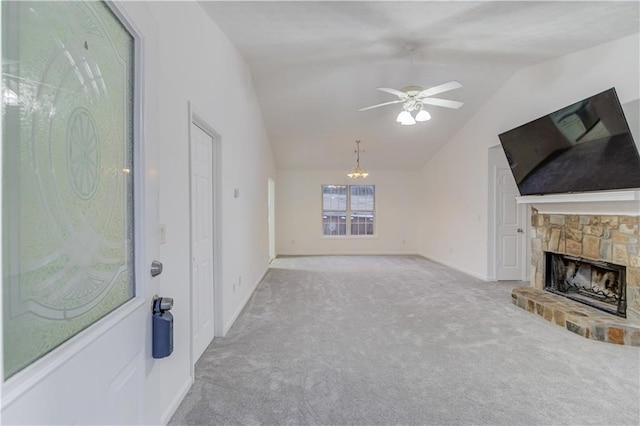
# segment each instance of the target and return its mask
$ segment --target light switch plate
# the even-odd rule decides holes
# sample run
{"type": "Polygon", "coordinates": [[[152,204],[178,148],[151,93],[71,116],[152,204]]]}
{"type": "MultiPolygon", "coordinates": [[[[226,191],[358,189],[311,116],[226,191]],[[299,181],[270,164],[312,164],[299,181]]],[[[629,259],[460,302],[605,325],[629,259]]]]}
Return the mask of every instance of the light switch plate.
{"type": "Polygon", "coordinates": [[[164,224],[160,224],[160,244],[166,244],[166,225],[164,224]]]}

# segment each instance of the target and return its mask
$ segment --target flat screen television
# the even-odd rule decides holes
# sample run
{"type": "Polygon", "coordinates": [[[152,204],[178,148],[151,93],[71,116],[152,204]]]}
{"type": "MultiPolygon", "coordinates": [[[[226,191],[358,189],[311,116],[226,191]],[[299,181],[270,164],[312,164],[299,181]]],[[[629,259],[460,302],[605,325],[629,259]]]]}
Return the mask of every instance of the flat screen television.
{"type": "Polygon", "coordinates": [[[640,188],[640,156],[614,88],[607,90],[501,134],[499,138],[521,195],[532,195],[640,188]]]}

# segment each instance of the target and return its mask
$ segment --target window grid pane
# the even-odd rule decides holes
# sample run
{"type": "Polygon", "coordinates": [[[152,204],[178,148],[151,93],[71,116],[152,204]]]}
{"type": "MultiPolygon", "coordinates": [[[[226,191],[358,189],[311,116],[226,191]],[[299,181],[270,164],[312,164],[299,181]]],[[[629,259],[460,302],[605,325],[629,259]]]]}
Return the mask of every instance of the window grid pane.
{"type": "Polygon", "coordinates": [[[334,212],[325,211],[323,214],[323,235],[346,235],[346,229],[347,225],[346,214],[345,212],[334,212]]]}
{"type": "Polygon", "coordinates": [[[350,207],[352,211],[374,211],[374,185],[354,185],[350,187],[350,193],[351,197],[350,202],[350,207]]]}
{"type": "Polygon", "coordinates": [[[323,185],[323,210],[328,211],[347,211],[347,185],[323,185]]]}
{"type": "Polygon", "coordinates": [[[351,214],[351,235],[373,235],[374,219],[374,214],[371,210],[371,212],[359,212],[351,214]]]}

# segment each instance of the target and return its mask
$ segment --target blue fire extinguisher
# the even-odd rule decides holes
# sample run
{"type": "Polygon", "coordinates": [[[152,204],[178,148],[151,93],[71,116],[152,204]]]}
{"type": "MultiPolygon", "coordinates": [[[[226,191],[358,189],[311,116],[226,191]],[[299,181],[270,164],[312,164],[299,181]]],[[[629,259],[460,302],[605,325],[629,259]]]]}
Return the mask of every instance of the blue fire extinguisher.
{"type": "Polygon", "coordinates": [[[173,299],[166,297],[159,297],[154,299],[153,303],[152,334],[152,356],[157,359],[169,356],[173,350],[173,316],[169,311],[173,306],[173,299]]]}

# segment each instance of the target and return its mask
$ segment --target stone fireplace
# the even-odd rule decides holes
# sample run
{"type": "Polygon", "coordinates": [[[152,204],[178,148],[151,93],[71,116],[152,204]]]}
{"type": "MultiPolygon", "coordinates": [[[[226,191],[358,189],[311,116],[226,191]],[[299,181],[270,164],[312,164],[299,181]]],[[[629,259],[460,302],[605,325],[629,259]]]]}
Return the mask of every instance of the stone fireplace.
{"type": "Polygon", "coordinates": [[[640,216],[612,214],[564,214],[542,213],[532,207],[531,224],[531,261],[530,286],[515,289],[512,294],[514,303],[576,333],[588,338],[620,344],[640,346],[640,216]],[[555,277],[561,283],[549,283],[555,277]],[[561,263],[553,264],[553,258],[561,263]]]}

